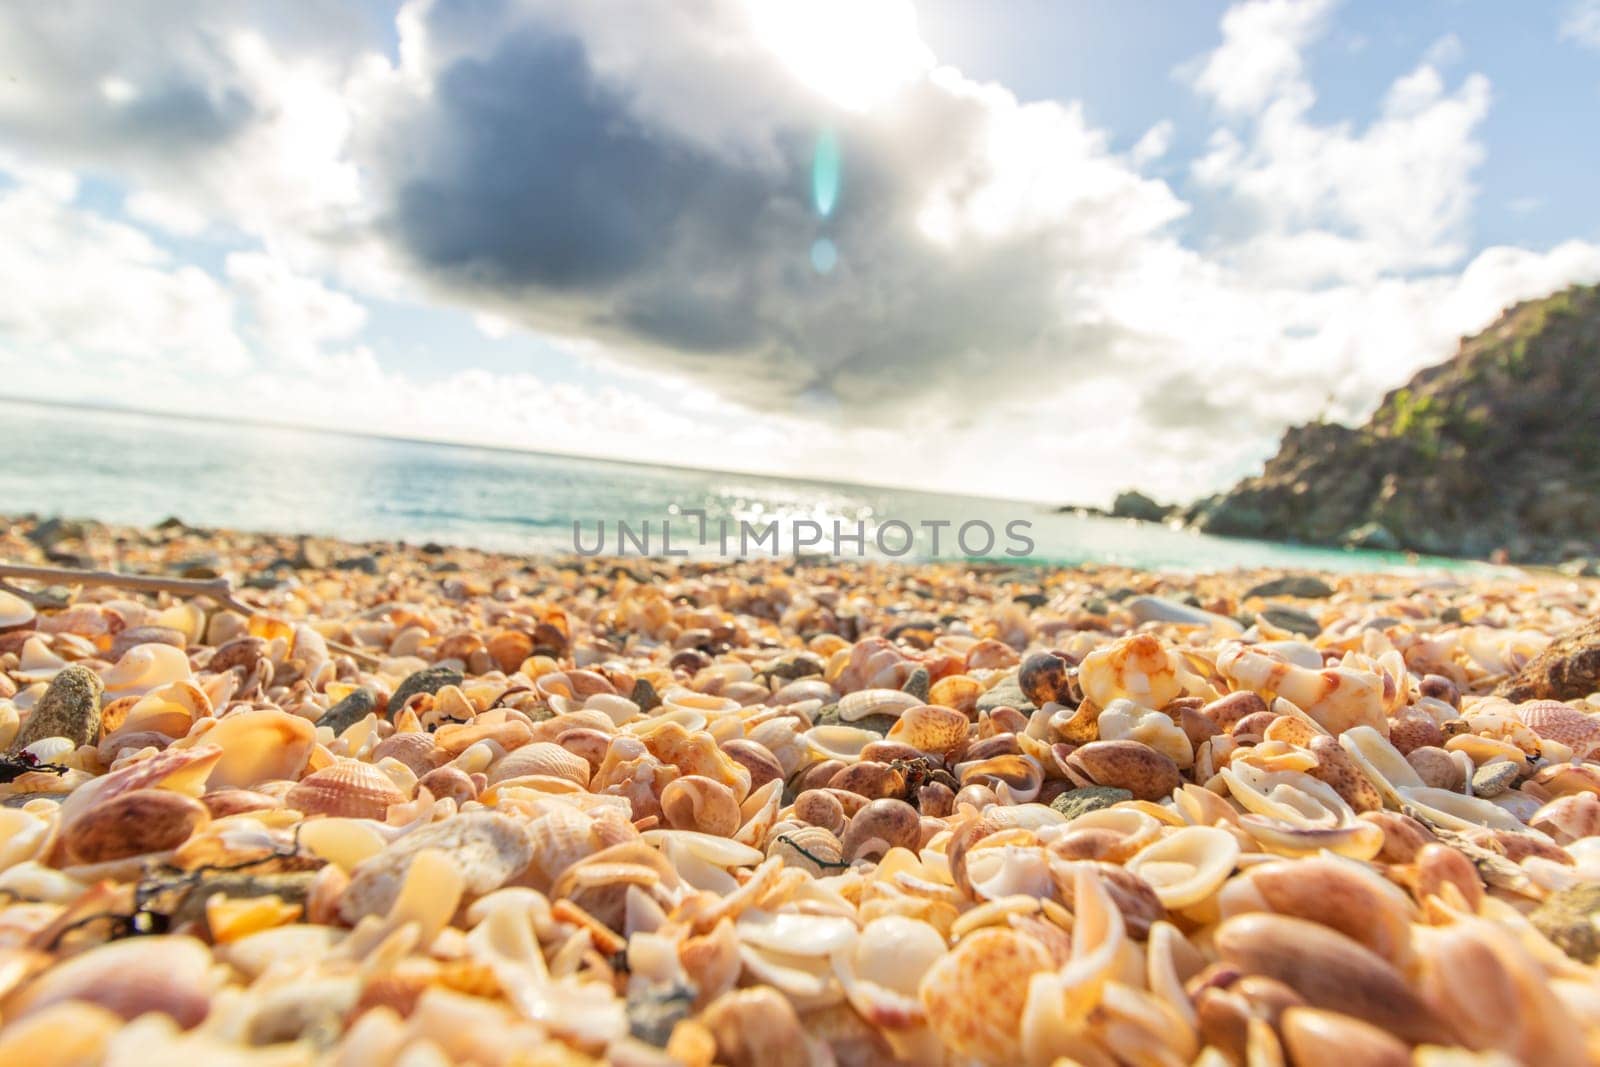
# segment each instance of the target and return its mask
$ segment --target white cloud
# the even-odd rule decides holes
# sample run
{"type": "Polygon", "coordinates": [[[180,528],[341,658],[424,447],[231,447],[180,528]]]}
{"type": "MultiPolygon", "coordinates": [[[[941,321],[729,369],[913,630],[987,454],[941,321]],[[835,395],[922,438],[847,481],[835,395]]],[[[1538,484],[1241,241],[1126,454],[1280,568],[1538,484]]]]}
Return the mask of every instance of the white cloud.
{"type": "Polygon", "coordinates": [[[1272,101],[1303,87],[1303,48],[1318,34],[1332,5],[1328,0],[1254,0],[1231,7],[1222,19],[1223,42],[1208,58],[1195,76],[1195,85],[1227,112],[1242,113],[1256,112],[1272,101]]]}
{"type": "Polygon", "coordinates": [[[1600,0],[1576,0],[1569,7],[1563,19],[1560,30],[1561,37],[1589,48],[1600,50],[1600,0]]]}
{"type": "Polygon", "coordinates": [[[1165,156],[1171,147],[1175,131],[1175,124],[1169,119],[1164,119],[1148,129],[1134,145],[1129,154],[1130,161],[1135,168],[1141,168],[1165,156]]]}

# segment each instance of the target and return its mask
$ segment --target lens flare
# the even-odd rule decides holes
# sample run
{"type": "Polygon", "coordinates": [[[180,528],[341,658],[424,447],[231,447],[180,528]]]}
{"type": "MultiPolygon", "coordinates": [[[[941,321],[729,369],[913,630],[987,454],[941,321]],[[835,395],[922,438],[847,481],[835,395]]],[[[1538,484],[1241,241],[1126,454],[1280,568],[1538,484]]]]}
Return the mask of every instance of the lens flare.
{"type": "Polygon", "coordinates": [[[820,274],[829,274],[837,263],[838,255],[837,248],[830,239],[824,237],[816,239],[811,248],[810,257],[814,269],[820,274]]]}
{"type": "Polygon", "coordinates": [[[838,198],[841,164],[838,140],[832,131],[825,131],[819,135],[814,152],[812,179],[814,206],[818,214],[825,218],[831,215],[838,198]]]}

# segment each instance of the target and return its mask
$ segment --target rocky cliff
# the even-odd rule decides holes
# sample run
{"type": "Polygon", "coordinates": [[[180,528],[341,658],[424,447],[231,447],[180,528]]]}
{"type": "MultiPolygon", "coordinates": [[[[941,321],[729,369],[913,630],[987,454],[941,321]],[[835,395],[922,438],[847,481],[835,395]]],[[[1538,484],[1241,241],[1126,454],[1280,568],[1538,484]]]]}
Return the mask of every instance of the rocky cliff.
{"type": "Polygon", "coordinates": [[[1600,553],[1600,287],[1573,287],[1547,298],[1515,305],[1482,334],[1466,339],[1451,360],[1418,372],[1406,385],[1389,393],[1369,422],[1358,428],[1319,422],[1291,429],[1261,474],[1186,509],[1185,520],[1206,532],[1323,544],[1348,544],[1482,558],[1502,549],[1514,560],[1548,562],[1600,553]]]}

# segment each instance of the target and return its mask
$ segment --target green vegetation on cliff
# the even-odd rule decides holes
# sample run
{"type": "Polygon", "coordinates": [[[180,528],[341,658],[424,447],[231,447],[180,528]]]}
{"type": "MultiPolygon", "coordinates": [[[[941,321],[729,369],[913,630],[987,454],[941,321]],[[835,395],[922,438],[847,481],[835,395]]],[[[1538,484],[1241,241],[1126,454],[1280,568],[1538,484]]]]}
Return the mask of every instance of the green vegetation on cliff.
{"type": "Polygon", "coordinates": [[[1389,393],[1367,424],[1356,429],[1320,421],[1289,430],[1262,473],[1187,509],[1186,519],[1207,532],[1328,544],[1352,543],[1461,556],[1486,556],[1500,547],[1524,560],[1548,560],[1600,552],[1600,286],[1579,286],[1510,308],[1489,329],[1464,341],[1454,358],[1418,372],[1407,384],[1389,393]]]}

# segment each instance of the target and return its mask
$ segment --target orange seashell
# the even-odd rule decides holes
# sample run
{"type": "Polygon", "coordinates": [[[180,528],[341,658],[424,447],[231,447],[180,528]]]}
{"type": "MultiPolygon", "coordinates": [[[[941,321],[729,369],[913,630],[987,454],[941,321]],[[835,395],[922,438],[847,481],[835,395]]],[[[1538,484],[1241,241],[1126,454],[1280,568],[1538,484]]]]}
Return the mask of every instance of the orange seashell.
{"type": "Polygon", "coordinates": [[[285,805],[308,815],[318,814],[356,818],[384,819],[391,804],[403,803],[408,799],[384,773],[371,765],[354,760],[340,760],[330,766],[307,776],[290,789],[285,798],[285,805]]]}

